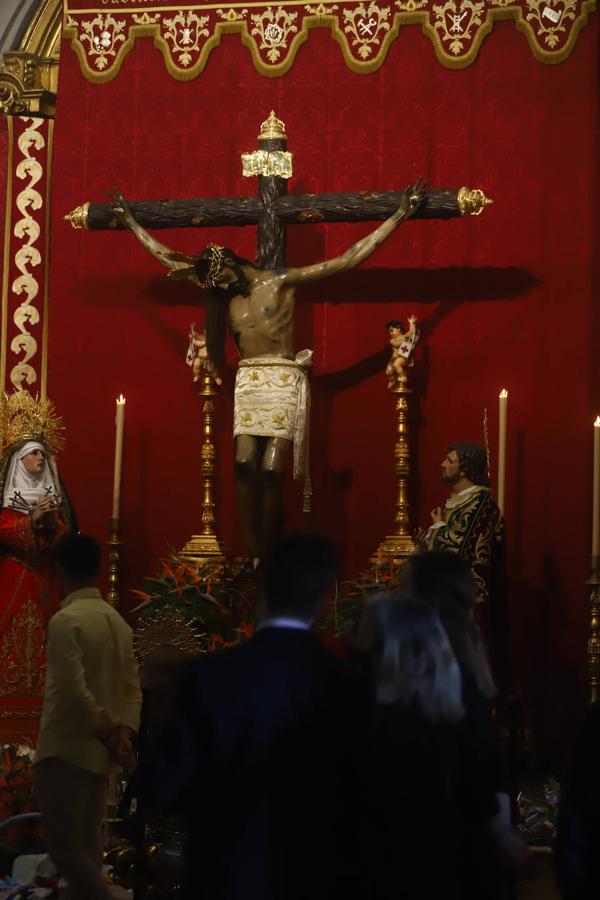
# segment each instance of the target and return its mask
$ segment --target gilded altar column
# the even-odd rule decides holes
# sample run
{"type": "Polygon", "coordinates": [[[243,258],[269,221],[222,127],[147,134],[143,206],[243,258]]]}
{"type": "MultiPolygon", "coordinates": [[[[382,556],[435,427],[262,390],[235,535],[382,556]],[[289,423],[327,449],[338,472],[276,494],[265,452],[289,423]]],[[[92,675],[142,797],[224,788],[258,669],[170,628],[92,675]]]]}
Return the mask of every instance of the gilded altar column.
{"type": "Polygon", "coordinates": [[[202,490],[201,532],[192,536],[180,552],[181,557],[195,562],[199,565],[211,564],[220,569],[224,566],[226,558],[223,546],[216,534],[215,503],[215,492],[214,487],[216,471],[216,455],[214,439],[214,404],[213,399],[220,392],[209,372],[203,371],[201,378],[201,386],[198,396],[204,399],[202,413],[203,444],[201,454],[202,490]]]}
{"type": "Polygon", "coordinates": [[[120,591],[119,587],[120,577],[120,549],[122,545],[120,538],[120,519],[111,517],[109,527],[109,538],[107,542],[108,548],[108,590],[106,598],[108,603],[113,607],[118,608],[120,604],[120,591]]]}
{"type": "Polygon", "coordinates": [[[587,644],[587,665],[590,689],[589,702],[597,702],[600,698],[600,556],[592,556],[591,561],[592,571],[587,583],[591,590],[589,604],[589,612],[590,632],[587,644]]]}

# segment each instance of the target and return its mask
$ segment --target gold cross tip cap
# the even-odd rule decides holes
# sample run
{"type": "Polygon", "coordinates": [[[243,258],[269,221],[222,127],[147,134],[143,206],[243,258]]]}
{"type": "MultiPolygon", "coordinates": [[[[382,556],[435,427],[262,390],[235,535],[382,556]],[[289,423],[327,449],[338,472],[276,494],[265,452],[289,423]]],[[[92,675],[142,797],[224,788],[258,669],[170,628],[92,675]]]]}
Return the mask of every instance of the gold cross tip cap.
{"type": "Polygon", "coordinates": [[[271,110],[269,117],[262,123],[260,133],[258,136],[258,140],[280,140],[287,141],[287,135],[285,129],[285,123],[276,117],[274,110],[271,110]]]}
{"type": "Polygon", "coordinates": [[[494,201],[486,196],[481,189],[472,189],[465,187],[461,187],[457,194],[457,202],[461,216],[477,216],[481,215],[487,206],[492,205],[494,201]]]}
{"type": "Polygon", "coordinates": [[[77,207],[63,217],[65,221],[69,222],[74,229],[87,229],[88,225],[88,213],[91,202],[87,202],[82,205],[77,207]]]}

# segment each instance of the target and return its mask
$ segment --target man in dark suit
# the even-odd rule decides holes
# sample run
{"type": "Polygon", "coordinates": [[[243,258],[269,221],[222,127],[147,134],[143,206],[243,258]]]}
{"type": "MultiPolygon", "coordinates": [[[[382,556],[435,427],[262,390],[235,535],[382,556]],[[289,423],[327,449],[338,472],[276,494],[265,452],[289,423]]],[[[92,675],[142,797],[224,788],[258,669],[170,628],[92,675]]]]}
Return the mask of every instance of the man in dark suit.
{"type": "Polygon", "coordinates": [[[310,629],[322,609],[335,578],[335,561],[332,546],[320,536],[298,533],[287,536],[275,550],[266,571],[264,586],[266,617],[249,642],[193,661],[182,682],[172,715],[150,755],[147,788],[158,806],[175,808],[184,815],[188,833],[185,886],[185,898],[212,900],[343,900],[364,895],[361,859],[362,794],[361,779],[368,725],[369,692],[352,670],[325,650],[310,629]]]}
{"type": "Polygon", "coordinates": [[[562,783],[557,835],[554,851],[555,874],[563,900],[596,900],[600,895],[600,867],[598,863],[598,854],[600,847],[600,775],[598,764],[600,753],[600,703],[594,702],[588,706],[578,732],[574,755],[568,772],[562,783]]]}

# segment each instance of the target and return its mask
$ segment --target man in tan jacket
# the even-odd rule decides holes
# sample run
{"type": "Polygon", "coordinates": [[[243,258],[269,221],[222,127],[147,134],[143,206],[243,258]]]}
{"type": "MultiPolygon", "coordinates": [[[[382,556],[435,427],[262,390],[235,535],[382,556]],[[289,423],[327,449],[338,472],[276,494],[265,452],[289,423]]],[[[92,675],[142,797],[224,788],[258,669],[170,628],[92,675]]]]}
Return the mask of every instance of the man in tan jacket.
{"type": "Polygon", "coordinates": [[[58,546],[56,554],[59,578],[65,595],[59,610],[49,622],[47,677],[35,770],[36,794],[42,815],[49,852],[60,872],[68,881],[71,900],[108,900],[112,895],[101,875],[101,821],[105,810],[107,775],[112,762],[126,762],[133,752],[132,740],[139,726],[141,698],[137,664],[133,652],[131,630],[117,611],[104,601],[97,587],[101,548],[93,539],[84,535],[66,537],[58,546]]]}

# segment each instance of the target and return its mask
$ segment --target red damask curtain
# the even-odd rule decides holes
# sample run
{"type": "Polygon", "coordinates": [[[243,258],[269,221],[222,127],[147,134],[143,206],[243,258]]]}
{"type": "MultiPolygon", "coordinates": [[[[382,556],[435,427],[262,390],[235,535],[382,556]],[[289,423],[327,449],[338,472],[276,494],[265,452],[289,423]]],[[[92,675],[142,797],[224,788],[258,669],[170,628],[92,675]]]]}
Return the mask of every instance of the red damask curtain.
{"type": "MultiPolygon", "coordinates": [[[[286,123],[295,169],[290,192],[400,189],[420,175],[436,187],[482,187],[496,202],[479,219],[407,223],[359,271],[304,290],[298,301],[296,345],[314,347],[312,442],[313,514],[303,517],[299,486],[288,485],[288,526],[316,528],[335,539],[346,576],[356,575],[392,524],[395,494],[393,472],[394,410],[384,378],[387,320],[415,312],[422,324],[422,359],[415,379],[413,512],[415,524],[428,524],[430,509],[445,499],[439,466],[449,441],[482,439],[482,410],[488,407],[491,444],[495,447],[498,391],[509,389],[507,524],[509,541],[510,633],[505,650],[543,745],[559,740],[584,698],[591,501],[591,424],[600,405],[598,370],[598,63],[597,18],[592,16],[570,57],[554,67],[537,61],[512,23],[499,21],[474,64],[456,72],[442,67],[419,28],[404,29],[379,70],[367,75],[349,71],[328,32],[313,29],[288,73],[276,79],[259,74],[237,35],[225,35],[196,80],[176,82],[150,39],[139,39],[114,80],[103,85],[86,81],[68,41],[63,46],[55,140],[48,392],[68,425],[68,443],[60,464],[85,531],[106,535],[110,508],[115,397],[122,391],[127,397],[123,514],[124,607],[129,587],[139,587],[168,545],[179,548],[199,524],[201,413],[184,360],[188,325],[203,323],[201,296],[189,286],[164,282],[160,268],[127,233],[75,233],[61,217],[84,200],[101,201],[114,185],[131,199],[252,194],[256,184],[241,177],[240,153],[255,148],[258,128],[272,108],[286,123]]],[[[235,355],[229,347],[229,370],[218,407],[218,534],[240,553],[243,548],[235,511],[231,442],[231,393],[235,355]]],[[[294,265],[339,254],[372,225],[298,225],[288,231],[288,261],[294,265]]],[[[191,252],[213,239],[253,256],[255,229],[161,231],[160,240],[191,252]]]]}

